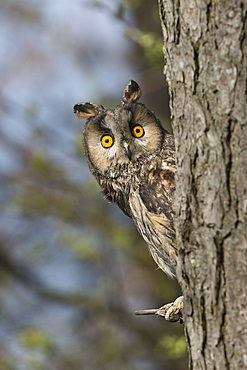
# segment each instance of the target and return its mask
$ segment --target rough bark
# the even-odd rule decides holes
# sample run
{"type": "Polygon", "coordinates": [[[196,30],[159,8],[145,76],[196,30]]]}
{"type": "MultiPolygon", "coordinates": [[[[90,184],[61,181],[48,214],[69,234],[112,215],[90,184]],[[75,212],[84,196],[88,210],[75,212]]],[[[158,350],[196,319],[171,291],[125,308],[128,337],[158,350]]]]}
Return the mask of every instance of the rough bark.
{"type": "Polygon", "coordinates": [[[177,165],[176,192],[174,208],[176,229],[179,248],[179,281],[182,287],[185,301],[184,311],[185,329],[190,357],[190,367],[194,369],[247,369],[247,152],[246,71],[247,67],[246,2],[235,0],[159,0],[160,13],[164,39],[165,72],[169,88],[171,113],[177,152],[177,165]]]}

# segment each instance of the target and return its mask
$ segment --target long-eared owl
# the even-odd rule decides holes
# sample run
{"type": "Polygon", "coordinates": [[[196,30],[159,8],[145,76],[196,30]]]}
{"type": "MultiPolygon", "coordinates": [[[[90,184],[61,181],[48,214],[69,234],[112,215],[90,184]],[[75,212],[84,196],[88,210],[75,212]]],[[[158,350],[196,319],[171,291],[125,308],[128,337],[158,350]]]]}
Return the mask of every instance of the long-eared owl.
{"type": "Polygon", "coordinates": [[[74,106],[74,110],[79,118],[88,119],[83,132],[85,153],[89,167],[99,184],[105,197],[111,202],[116,203],[126,215],[132,218],[139,232],[147,243],[151,254],[158,266],[171,277],[175,277],[177,261],[177,250],[173,220],[172,204],[175,187],[175,170],[176,172],[174,137],[165,130],[153,112],[148,109],[145,105],[137,102],[141,94],[140,86],[132,79],[124,90],[121,104],[114,109],[107,109],[100,105],[89,103],[79,103],[74,106]]]}

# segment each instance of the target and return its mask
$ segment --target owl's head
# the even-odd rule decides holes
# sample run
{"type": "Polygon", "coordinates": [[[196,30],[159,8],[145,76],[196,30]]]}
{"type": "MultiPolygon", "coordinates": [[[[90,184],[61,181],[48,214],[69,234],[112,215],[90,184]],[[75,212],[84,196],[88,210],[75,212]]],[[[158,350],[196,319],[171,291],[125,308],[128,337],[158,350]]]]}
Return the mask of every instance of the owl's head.
{"type": "Polygon", "coordinates": [[[107,109],[100,105],[89,103],[79,103],[74,106],[74,110],[78,117],[88,120],[83,131],[85,153],[92,171],[100,173],[115,176],[117,171],[120,173],[123,167],[135,165],[139,162],[152,157],[158,154],[162,148],[165,133],[166,133],[160,122],[150,110],[144,105],[137,102],[140,97],[141,93],[140,87],[135,81],[131,80],[124,89],[121,105],[119,105],[114,109],[107,109]]]}

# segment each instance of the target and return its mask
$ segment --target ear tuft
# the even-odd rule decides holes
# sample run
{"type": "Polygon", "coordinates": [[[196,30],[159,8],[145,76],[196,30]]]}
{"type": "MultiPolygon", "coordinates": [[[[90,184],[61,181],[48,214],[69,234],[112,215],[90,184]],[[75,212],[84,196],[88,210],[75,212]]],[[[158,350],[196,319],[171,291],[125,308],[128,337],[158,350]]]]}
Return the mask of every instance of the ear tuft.
{"type": "Polygon", "coordinates": [[[99,106],[95,104],[86,102],[88,103],[79,103],[74,106],[74,113],[76,113],[78,117],[83,119],[87,119],[91,117],[95,116],[104,110],[104,108],[103,106],[99,106]]]}
{"type": "Polygon", "coordinates": [[[140,98],[141,94],[141,90],[139,86],[135,81],[131,80],[130,80],[124,90],[123,93],[122,103],[123,105],[133,103],[137,101],[140,98]]]}

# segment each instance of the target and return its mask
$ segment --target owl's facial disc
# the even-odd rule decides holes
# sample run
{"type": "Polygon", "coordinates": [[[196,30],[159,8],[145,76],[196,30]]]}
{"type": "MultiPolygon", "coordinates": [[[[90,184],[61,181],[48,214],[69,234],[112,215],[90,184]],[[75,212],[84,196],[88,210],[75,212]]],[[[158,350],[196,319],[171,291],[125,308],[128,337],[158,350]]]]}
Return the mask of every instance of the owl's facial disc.
{"type": "Polygon", "coordinates": [[[114,109],[105,110],[102,114],[95,117],[89,120],[84,129],[84,146],[86,155],[93,168],[102,174],[109,173],[115,176],[118,171],[121,175],[122,165],[128,165],[130,169],[140,161],[145,160],[151,156],[156,155],[161,150],[163,141],[163,134],[161,125],[152,112],[141,104],[132,104],[126,107],[118,106],[114,109]]]}

